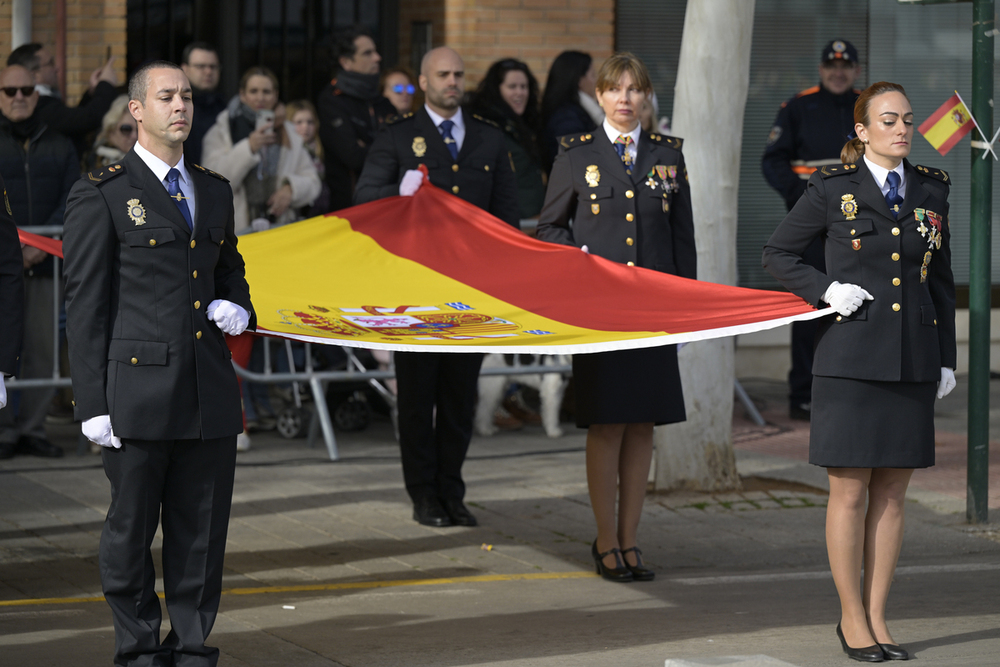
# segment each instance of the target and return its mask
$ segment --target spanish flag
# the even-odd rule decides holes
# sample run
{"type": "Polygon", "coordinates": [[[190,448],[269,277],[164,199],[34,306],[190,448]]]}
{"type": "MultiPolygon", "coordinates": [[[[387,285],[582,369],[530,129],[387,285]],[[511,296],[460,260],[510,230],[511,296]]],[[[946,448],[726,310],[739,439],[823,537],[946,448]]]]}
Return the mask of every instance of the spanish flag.
{"type": "MultiPolygon", "coordinates": [[[[239,238],[238,246],[243,258],[260,334],[324,344],[408,351],[573,354],[658,346],[748,333],[832,314],[832,308],[817,310],[793,294],[713,284],[612,262],[574,248],[532,239],[475,206],[425,181],[414,197],[392,197],[239,238]]],[[[21,231],[21,241],[61,257],[61,242],[21,231]]]]}
{"type": "Polygon", "coordinates": [[[930,117],[919,126],[918,130],[942,156],[947,154],[956,144],[974,128],[975,124],[971,114],[964,104],[957,92],[947,101],[930,117]]]}
{"type": "Polygon", "coordinates": [[[469,352],[582,353],[655,346],[751,332],[829,314],[831,309],[819,311],[792,294],[708,283],[616,263],[569,247],[535,240],[426,180],[414,197],[392,197],[239,238],[260,333],[311,342],[406,351],[469,352]]]}

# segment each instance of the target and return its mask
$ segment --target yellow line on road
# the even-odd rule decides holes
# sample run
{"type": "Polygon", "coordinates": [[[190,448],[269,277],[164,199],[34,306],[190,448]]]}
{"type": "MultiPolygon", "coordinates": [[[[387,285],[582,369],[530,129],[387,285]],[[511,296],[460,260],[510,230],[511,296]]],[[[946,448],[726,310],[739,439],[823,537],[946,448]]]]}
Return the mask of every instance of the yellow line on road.
{"type": "MultiPolygon", "coordinates": [[[[430,579],[414,579],[383,581],[365,581],[323,584],[315,584],[234,588],[224,590],[222,595],[244,595],[311,592],[369,589],[409,586],[427,586],[452,584],[573,579],[597,577],[595,573],[587,571],[511,574],[500,574],[430,579]]],[[[103,602],[104,596],[92,597],[44,598],[0,601],[0,608],[7,607],[76,604],[86,602],[103,602]]],[[[158,593],[159,597],[163,597],[163,593],[158,593]]]]}

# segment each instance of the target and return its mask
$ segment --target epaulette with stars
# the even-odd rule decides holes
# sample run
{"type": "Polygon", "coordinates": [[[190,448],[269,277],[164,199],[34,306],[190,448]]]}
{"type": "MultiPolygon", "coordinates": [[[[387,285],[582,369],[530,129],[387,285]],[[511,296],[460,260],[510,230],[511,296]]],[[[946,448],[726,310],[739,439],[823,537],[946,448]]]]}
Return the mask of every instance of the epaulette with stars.
{"type": "Polygon", "coordinates": [[[825,165],[819,168],[818,170],[822,177],[825,178],[846,174],[854,172],[857,168],[857,164],[843,164],[839,165],[825,165]]]}
{"type": "Polygon", "coordinates": [[[91,171],[87,172],[86,179],[95,184],[106,182],[112,178],[126,172],[125,171],[125,166],[119,163],[107,165],[104,169],[95,172],[91,171]]]}
{"type": "Polygon", "coordinates": [[[195,169],[201,172],[219,179],[224,182],[229,183],[228,179],[222,175],[197,164],[191,163],[190,166],[195,169]]]}
{"type": "Polygon", "coordinates": [[[650,140],[657,144],[664,145],[679,151],[681,150],[683,143],[683,139],[671,136],[659,134],[650,134],[649,136],[650,140]]]}
{"type": "Polygon", "coordinates": [[[408,113],[394,115],[387,118],[384,122],[387,125],[391,125],[401,121],[409,119],[414,117],[414,112],[406,112],[408,113]]]}
{"type": "Polygon", "coordinates": [[[943,182],[950,185],[950,178],[947,172],[937,169],[920,165],[916,165],[915,168],[917,172],[943,182]]]}
{"type": "Polygon", "coordinates": [[[590,133],[577,135],[567,135],[559,138],[558,140],[560,145],[566,150],[591,143],[593,139],[593,135],[590,133]]]}
{"type": "Polygon", "coordinates": [[[486,118],[478,114],[471,114],[474,119],[492,126],[498,129],[501,129],[499,125],[494,121],[486,118]]]}

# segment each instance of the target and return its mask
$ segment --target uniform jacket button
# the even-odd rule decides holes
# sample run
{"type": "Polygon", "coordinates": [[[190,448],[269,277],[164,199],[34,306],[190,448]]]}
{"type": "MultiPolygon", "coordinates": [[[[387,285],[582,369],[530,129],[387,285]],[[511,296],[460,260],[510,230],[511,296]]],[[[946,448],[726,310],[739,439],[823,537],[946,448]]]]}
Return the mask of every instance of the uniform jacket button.
{"type": "Polygon", "coordinates": [[[626,244],[629,246],[632,246],[634,242],[634,240],[630,237],[629,236],[626,240],[626,244]]]}
{"type": "Polygon", "coordinates": [[[837,315],[836,320],[838,322],[842,321],[842,319],[843,319],[841,315],[837,315]]]}
{"type": "Polygon", "coordinates": [[[892,284],[895,286],[899,286],[901,283],[900,279],[897,277],[892,279],[892,284]]]}
{"type": "Polygon", "coordinates": [[[899,261],[900,257],[899,253],[894,253],[896,252],[892,253],[891,258],[894,261],[899,261]]]}
{"type": "Polygon", "coordinates": [[[631,190],[627,190],[625,194],[625,195],[628,199],[632,199],[634,196],[634,192],[631,190]]]}
{"type": "Polygon", "coordinates": [[[134,365],[138,364],[138,360],[136,357],[132,357],[130,361],[132,362],[130,363],[134,365]]]}
{"type": "Polygon", "coordinates": [[[197,270],[194,270],[192,274],[192,277],[196,279],[198,277],[198,273],[197,270]]]}
{"type": "Polygon", "coordinates": [[[200,305],[201,305],[200,301],[196,300],[194,303],[194,308],[196,309],[200,309],[200,305]]]}
{"type": "Polygon", "coordinates": [[[201,339],[202,335],[202,333],[201,331],[197,331],[196,334],[196,339],[201,339]]]}
{"type": "Polygon", "coordinates": [[[897,311],[898,312],[901,308],[900,304],[898,303],[893,303],[892,306],[893,311],[897,311]]]}
{"type": "Polygon", "coordinates": [[[891,231],[891,232],[894,236],[898,236],[900,233],[900,229],[897,227],[893,227],[891,231]]]}
{"type": "Polygon", "coordinates": [[[451,189],[454,194],[458,194],[459,192],[459,186],[456,185],[451,188],[451,189]]]}
{"type": "Polygon", "coordinates": [[[193,238],[190,242],[190,246],[192,249],[195,248],[196,244],[196,242],[193,238]]]}
{"type": "Polygon", "coordinates": [[[453,164],[452,166],[452,170],[453,172],[457,172],[459,169],[459,165],[457,164],[453,164]]]}
{"type": "Polygon", "coordinates": [[[155,246],[157,242],[156,241],[155,239],[150,239],[149,241],[149,245],[151,246],[155,246]]]}
{"type": "Polygon", "coordinates": [[[634,262],[630,261],[628,263],[627,261],[627,266],[635,266],[634,262]]]}
{"type": "Polygon", "coordinates": [[[628,213],[625,217],[626,217],[626,220],[630,222],[634,220],[634,216],[632,213],[628,213]]]}

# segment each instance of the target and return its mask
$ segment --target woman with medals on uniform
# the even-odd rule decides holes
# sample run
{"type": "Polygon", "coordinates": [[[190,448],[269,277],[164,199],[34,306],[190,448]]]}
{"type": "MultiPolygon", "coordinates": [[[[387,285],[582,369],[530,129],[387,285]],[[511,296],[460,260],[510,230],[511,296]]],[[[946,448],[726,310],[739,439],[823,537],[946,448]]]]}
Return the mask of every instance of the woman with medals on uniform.
{"type": "Polygon", "coordinates": [[[950,262],[948,204],[950,179],[944,171],[911,164],[905,159],[911,149],[913,113],[904,89],[896,83],[878,82],[861,93],[854,108],[856,138],[846,144],[841,155],[844,165],[823,167],[811,176],[807,190],[765,244],[763,266],[792,292],[818,307],[829,304],[837,313],[822,320],[816,339],[809,462],[827,468],[830,488],[826,524],[828,556],[842,611],[836,633],[846,654],[857,661],[908,660],[908,653],[895,642],[885,622],[886,603],[903,538],[905,493],[913,470],[934,465],[934,402],[954,389],[956,357],[954,282],[950,262]],[[826,274],[804,263],[801,256],[811,240],[825,238],[826,274]]]}
{"type": "MultiPolygon", "coordinates": [[[[649,75],[643,63],[630,53],[618,53],[605,62],[597,75],[597,97],[606,115],[604,123],[591,132],[561,137],[537,228],[538,239],[577,247],[615,262],[695,279],[697,264],[689,184],[679,139],[640,130],[639,108],[652,91],[649,75]]],[[[652,580],[656,573],[644,566],[636,539],[651,463],[654,425],[684,421],[686,417],[675,345],[652,348],[574,355],[573,364],[577,426],[587,428],[586,464],[589,494],[597,526],[597,537],[591,548],[597,572],[611,581],[652,580]]],[[[641,286],[641,269],[637,268],[637,286],[641,286]]]]}

